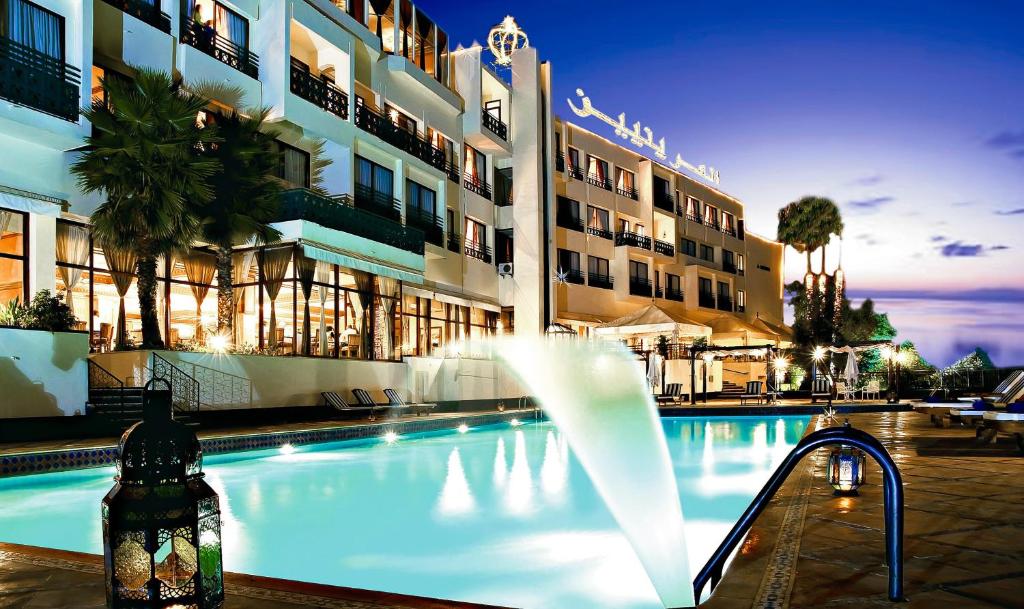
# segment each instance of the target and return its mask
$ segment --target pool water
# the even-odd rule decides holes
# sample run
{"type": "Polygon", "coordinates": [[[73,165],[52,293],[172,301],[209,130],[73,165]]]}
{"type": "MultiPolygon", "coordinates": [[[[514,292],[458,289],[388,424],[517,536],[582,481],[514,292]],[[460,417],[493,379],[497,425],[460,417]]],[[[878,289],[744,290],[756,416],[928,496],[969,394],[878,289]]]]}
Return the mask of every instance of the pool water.
{"type": "MultiPolygon", "coordinates": [[[[380,441],[341,442],[207,457],[204,468],[209,482],[220,494],[224,523],[224,563],[230,571],[306,581],[534,609],[612,608],[655,609],[662,607],[636,556],[558,431],[547,422],[514,427],[504,424],[456,432],[402,437],[392,444],[380,441]]],[[[664,418],[663,423],[679,484],[693,573],[704,563],[782,459],[802,436],[809,417],[664,418]]],[[[0,541],[96,553],[102,553],[99,503],[112,484],[112,467],[0,479],[0,541]]]]}

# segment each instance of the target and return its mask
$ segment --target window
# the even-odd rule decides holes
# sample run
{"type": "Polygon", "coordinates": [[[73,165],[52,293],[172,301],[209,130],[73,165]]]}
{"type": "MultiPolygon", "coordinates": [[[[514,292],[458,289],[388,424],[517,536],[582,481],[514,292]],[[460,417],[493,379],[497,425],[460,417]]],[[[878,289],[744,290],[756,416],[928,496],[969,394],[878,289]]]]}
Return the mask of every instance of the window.
{"type": "Polygon", "coordinates": [[[557,203],[556,224],[561,227],[579,231],[583,231],[583,222],[580,216],[580,205],[578,201],[561,196],[557,196],[557,203]]]}
{"type": "Polygon", "coordinates": [[[673,300],[682,300],[682,296],[681,279],[679,275],[671,274],[666,275],[667,298],[673,300]]]}
{"type": "Polygon", "coordinates": [[[648,267],[646,263],[633,260],[629,260],[629,274],[631,282],[648,282],[648,267]]]}
{"type": "Polygon", "coordinates": [[[357,195],[361,192],[380,198],[393,199],[394,189],[394,180],[392,171],[369,160],[357,155],[356,160],[356,173],[355,180],[357,195]]]}
{"type": "Polygon", "coordinates": [[[735,225],[734,218],[733,214],[726,212],[722,212],[722,231],[730,234],[735,235],[735,225]]]}
{"type": "Polygon", "coordinates": [[[605,187],[609,187],[608,172],[608,162],[588,154],[587,178],[589,182],[605,187]]]}
{"type": "Polygon", "coordinates": [[[434,146],[444,151],[445,161],[450,166],[457,166],[457,159],[454,153],[454,142],[438,131],[432,128],[428,128],[429,139],[434,146]]]}
{"type": "Polygon", "coordinates": [[[728,272],[735,272],[736,270],[734,253],[730,250],[722,249],[722,259],[723,269],[728,272]]]}
{"type": "Polygon", "coordinates": [[[415,13],[416,29],[416,44],[414,61],[423,71],[432,76],[435,76],[435,46],[434,41],[436,28],[432,21],[422,11],[417,8],[415,13]]]}
{"type": "Polygon", "coordinates": [[[740,313],[745,311],[745,290],[738,290],[736,295],[736,299],[737,309],[740,313]]]}
{"type": "Polygon", "coordinates": [[[435,217],[436,213],[436,192],[412,180],[407,180],[407,194],[408,214],[429,220],[435,217]]]}
{"type": "Polygon", "coordinates": [[[701,294],[712,294],[712,283],[711,279],[703,277],[699,277],[699,290],[701,294]]]}
{"type": "Polygon", "coordinates": [[[714,262],[714,248],[708,245],[700,244],[700,258],[705,261],[714,262]]]}
{"type": "Polygon", "coordinates": [[[705,212],[704,219],[706,225],[717,229],[719,227],[718,210],[710,205],[705,206],[705,212]]]}
{"type": "Polygon", "coordinates": [[[400,128],[412,134],[416,134],[418,129],[416,120],[400,110],[389,104],[385,103],[385,113],[394,124],[400,128]]]}
{"type": "Polygon", "coordinates": [[[91,101],[93,104],[98,103],[107,104],[106,93],[103,88],[102,83],[107,71],[101,66],[93,65],[91,75],[91,101]]]}
{"type": "Polygon", "coordinates": [[[464,171],[466,179],[479,184],[488,184],[487,176],[486,156],[482,153],[469,145],[465,145],[465,164],[464,171]]]}
{"type": "Polygon", "coordinates": [[[687,210],[686,212],[688,221],[702,222],[702,202],[692,197],[687,197],[687,210]]]}
{"type": "Polygon", "coordinates": [[[450,235],[457,235],[457,228],[455,220],[455,210],[451,208],[446,208],[446,223],[447,229],[450,235]]]}
{"type": "Polygon", "coordinates": [[[217,36],[233,43],[242,49],[248,49],[249,24],[245,18],[220,3],[213,0],[196,0],[190,16],[193,21],[213,30],[217,36]]]}
{"type": "Polygon", "coordinates": [[[381,40],[383,52],[390,53],[395,53],[394,18],[394,8],[395,2],[387,1],[389,2],[374,1],[368,2],[369,16],[366,24],[369,30],[374,33],[381,40]]]}
{"type": "Polygon", "coordinates": [[[28,222],[28,215],[23,212],[0,208],[0,306],[16,299],[24,304],[28,299],[28,259],[26,249],[28,222]]]}
{"type": "Polygon", "coordinates": [[[609,261],[603,258],[594,256],[588,256],[588,272],[592,279],[596,277],[605,278],[609,278],[609,261]]]}
{"type": "Polygon", "coordinates": [[[26,0],[0,0],[0,36],[62,62],[65,56],[64,47],[64,17],[26,0]],[[4,15],[3,7],[7,9],[4,15]]]}
{"type": "Polygon", "coordinates": [[[669,181],[656,175],[652,177],[652,186],[654,202],[655,206],[664,210],[675,212],[671,186],[669,181]]]}
{"type": "Polygon", "coordinates": [[[304,151],[284,143],[277,141],[275,147],[279,154],[278,177],[297,187],[310,188],[310,155],[304,151]]]}
{"type": "Polygon", "coordinates": [[[743,254],[738,254],[737,257],[736,268],[737,266],[737,273],[740,275],[744,275],[745,271],[745,258],[743,254]]]}
{"type": "Polygon", "coordinates": [[[581,163],[580,152],[578,149],[568,146],[569,170],[570,177],[583,180],[583,172],[581,163]]]}
{"type": "Polygon", "coordinates": [[[618,167],[617,172],[617,184],[616,186],[618,194],[633,198],[637,198],[637,193],[635,187],[635,176],[633,172],[618,167]]]}
{"type": "Polygon", "coordinates": [[[580,266],[580,253],[569,250],[559,249],[557,253],[558,263],[557,271],[562,278],[569,283],[583,283],[583,278],[580,266]]]}
{"type": "Polygon", "coordinates": [[[681,249],[683,254],[686,255],[696,257],[697,253],[697,245],[695,241],[687,238],[682,238],[682,244],[681,249]]]}
{"type": "Polygon", "coordinates": [[[480,250],[485,250],[487,242],[485,225],[477,221],[467,217],[465,224],[465,244],[467,248],[472,248],[480,250]]]}
{"type": "Polygon", "coordinates": [[[589,205],[587,209],[588,213],[587,226],[589,234],[606,238],[611,238],[610,222],[610,218],[608,210],[589,205]]]}

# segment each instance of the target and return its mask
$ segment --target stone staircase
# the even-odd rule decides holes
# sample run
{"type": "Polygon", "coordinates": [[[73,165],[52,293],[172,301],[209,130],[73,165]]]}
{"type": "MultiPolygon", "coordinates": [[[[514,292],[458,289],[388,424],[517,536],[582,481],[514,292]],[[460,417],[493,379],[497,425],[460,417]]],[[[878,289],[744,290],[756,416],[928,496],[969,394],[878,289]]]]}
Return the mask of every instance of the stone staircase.
{"type": "Polygon", "coordinates": [[[143,389],[139,387],[98,387],[89,389],[89,397],[87,403],[87,412],[114,421],[131,424],[142,419],[143,389]]]}
{"type": "Polygon", "coordinates": [[[744,394],[745,388],[729,381],[723,380],[722,385],[722,390],[719,395],[722,398],[739,400],[739,396],[744,394]]]}

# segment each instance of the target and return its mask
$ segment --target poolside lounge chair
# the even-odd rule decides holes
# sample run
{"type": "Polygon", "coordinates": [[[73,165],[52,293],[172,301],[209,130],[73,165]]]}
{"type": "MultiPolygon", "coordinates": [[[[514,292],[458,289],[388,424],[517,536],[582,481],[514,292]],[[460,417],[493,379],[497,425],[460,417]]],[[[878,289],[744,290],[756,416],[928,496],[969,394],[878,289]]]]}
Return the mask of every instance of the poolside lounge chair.
{"type": "Polygon", "coordinates": [[[374,405],[368,406],[361,405],[354,407],[350,405],[339,395],[332,391],[320,392],[327,405],[340,412],[363,414],[368,414],[370,420],[375,420],[375,414],[381,409],[374,405]]]}
{"type": "Polygon", "coordinates": [[[880,394],[880,382],[877,380],[870,380],[862,390],[862,399],[869,399],[872,395],[876,399],[881,399],[880,394]]]}
{"type": "Polygon", "coordinates": [[[972,403],[978,399],[983,399],[991,401],[996,401],[1002,398],[1005,398],[1007,393],[1012,390],[1016,384],[1024,380],[1024,371],[1018,370],[1012,373],[995,387],[991,393],[983,393],[977,396],[967,396],[959,398],[960,402],[972,403]]]}
{"type": "Polygon", "coordinates": [[[1024,399],[1024,375],[1018,375],[998,397],[990,399],[978,399],[969,407],[962,406],[950,408],[948,415],[950,421],[963,424],[971,423],[975,425],[983,425],[985,411],[996,411],[1004,408],[1010,404],[1024,399]]]}
{"type": "Polygon", "coordinates": [[[366,390],[359,388],[354,388],[352,392],[359,405],[365,407],[373,407],[378,410],[383,411],[401,410],[406,407],[390,404],[376,404],[372,398],[366,390]]]}
{"type": "Polygon", "coordinates": [[[418,416],[428,414],[432,410],[437,407],[437,403],[406,403],[398,393],[393,388],[385,388],[384,391],[389,400],[389,406],[397,408],[408,408],[418,416]]]}
{"type": "MultiPolygon", "coordinates": [[[[1009,436],[1015,440],[1018,448],[1022,452],[1024,452],[1024,412],[1012,412],[986,411],[983,416],[984,426],[985,431],[991,429],[997,434],[1001,434],[1009,436]]],[[[979,438],[982,438],[982,430],[979,430],[979,438]]],[[[1024,406],[1020,410],[1024,411],[1024,406]]]]}
{"type": "Polygon", "coordinates": [[[739,396],[741,405],[744,405],[748,401],[756,400],[757,404],[762,404],[762,381],[758,380],[754,381],[748,381],[746,384],[746,388],[745,392],[739,396]]]}
{"type": "Polygon", "coordinates": [[[811,395],[811,404],[816,403],[818,398],[824,398],[830,400],[832,395],[830,383],[828,377],[818,377],[812,382],[811,395]]]}
{"type": "Polygon", "coordinates": [[[670,404],[679,402],[681,398],[682,383],[670,383],[666,385],[665,393],[661,395],[656,396],[656,403],[660,406],[667,403],[670,404]]]}

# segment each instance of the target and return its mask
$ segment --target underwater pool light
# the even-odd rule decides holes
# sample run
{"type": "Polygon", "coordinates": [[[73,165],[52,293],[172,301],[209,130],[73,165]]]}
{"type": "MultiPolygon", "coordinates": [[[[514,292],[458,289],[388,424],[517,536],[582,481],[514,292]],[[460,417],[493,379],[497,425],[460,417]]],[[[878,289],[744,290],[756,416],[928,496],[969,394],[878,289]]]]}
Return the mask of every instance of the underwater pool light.
{"type": "Polygon", "coordinates": [[[457,427],[457,431],[462,434],[467,433],[470,429],[468,425],[464,423],[462,423],[457,427]]]}
{"type": "Polygon", "coordinates": [[[280,454],[288,455],[293,454],[297,449],[290,443],[284,443],[279,449],[280,454]]]}
{"type": "Polygon", "coordinates": [[[387,431],[381,438],[388,444],[394,444],[399,438],[398,434],[393,431],[387,431]]]}
{"type": "Polygon", "coordinates": [[[510,425],[514,427],[518,427],[518,426],[522,425],[522,423],[518,418],[514,418],[510,420],[510,425]]]}

